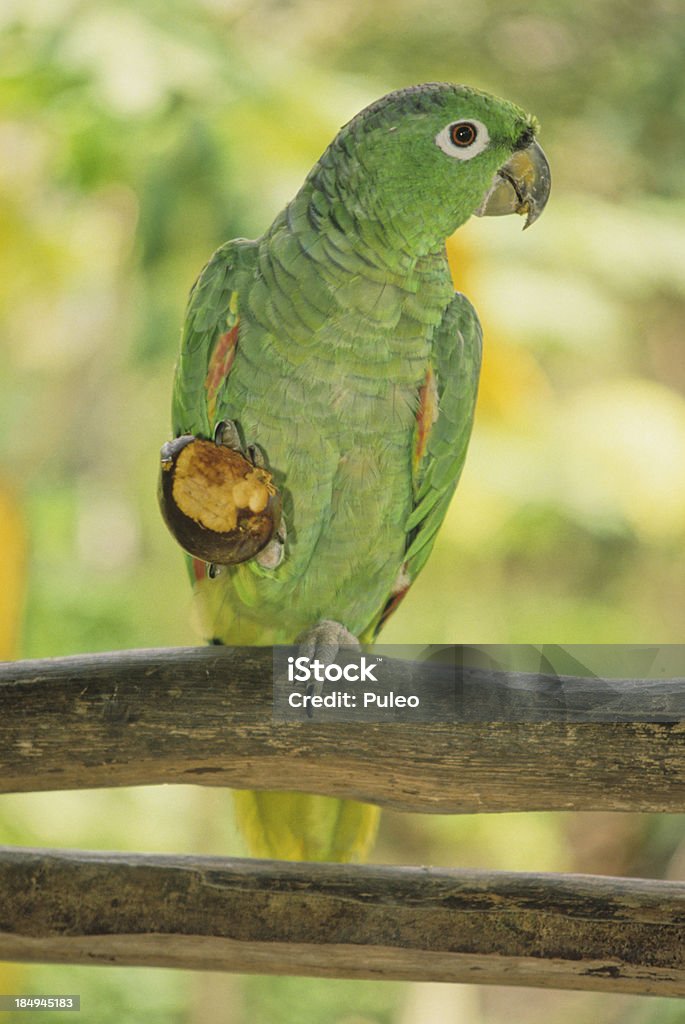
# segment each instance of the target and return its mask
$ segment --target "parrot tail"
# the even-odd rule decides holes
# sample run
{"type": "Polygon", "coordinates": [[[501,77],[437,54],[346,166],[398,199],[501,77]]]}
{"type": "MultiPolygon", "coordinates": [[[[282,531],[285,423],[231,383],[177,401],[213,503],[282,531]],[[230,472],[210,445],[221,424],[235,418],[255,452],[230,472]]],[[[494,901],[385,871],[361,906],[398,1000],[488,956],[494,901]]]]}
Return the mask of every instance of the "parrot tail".
{"type": "Polygon", "coordinates": [[[233,792],[235,820],[253,857],[311,861],[349,862],[366,860],[371,850],[376,835],[380,811],[380,807],[355,801],[294,792],[283,792],[238,790],[233,792]]]}

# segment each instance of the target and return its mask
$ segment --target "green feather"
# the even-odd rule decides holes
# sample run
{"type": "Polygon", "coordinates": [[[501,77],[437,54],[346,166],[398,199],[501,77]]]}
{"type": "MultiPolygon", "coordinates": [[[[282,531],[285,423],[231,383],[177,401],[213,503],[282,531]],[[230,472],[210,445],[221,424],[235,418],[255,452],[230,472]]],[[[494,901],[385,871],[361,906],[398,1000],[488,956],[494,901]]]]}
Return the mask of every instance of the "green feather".
{"type": "MultiPolygon", "coordinates": [[[[479,207],[496,171],[531,133],[530,119],[514,105],[462,86],[428,85],[391,93],[348,122],[314,167],[297,195],[259,240],[229,242],[217,251],[199,277],[190,296],[174,390],[173,429],[211,437],[219,419],[236,419],[247,442],[260,445],[282,495],[287,538],[282,565],[269,571],[253,563],[225,568],[217,578],[197,581],[197,604],[205,636],[231,644],[289,644],[321,619],[335,619],[359,637],[373,632],[400,579],[414,579],[428,557],[461,471],[472,423],[480,361],[480,330],[474,310],[463,296],[454,294],[443,241],[479,207]],[[471,119],[487,126],[490,142],[472,160],[453,159],[438,147],[435,136],[451,122],[471,119]],[[438,403],[435,421],[422,423],[425,448],[415,456],[420,397],[429,368],[434,373],[438,403]],[[234,362],[213,397],[207,395],[207,382],[222,353],[218,342],[238,323],[234,362]]],[[[345,860],[365,855],[375,830],[376,807],[290,793],[239,793],[237,813],[254,851],[263,855],[345,860]]]]}

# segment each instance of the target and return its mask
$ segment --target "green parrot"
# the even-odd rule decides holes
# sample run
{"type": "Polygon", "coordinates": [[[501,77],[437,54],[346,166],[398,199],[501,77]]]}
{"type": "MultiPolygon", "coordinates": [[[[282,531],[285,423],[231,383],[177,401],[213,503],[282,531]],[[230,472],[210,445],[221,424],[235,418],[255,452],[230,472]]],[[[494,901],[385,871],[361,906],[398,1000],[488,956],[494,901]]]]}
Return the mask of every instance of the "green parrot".
{"type": "MultiPolygon", "coordinates": [[[[472,215],[522,213],[530,224],[544,208],[550,185],[549,166],[536,140],[537,121],[513,104],[468,86],[428,83],[395,91],[368,106],[339,131],[295,196],[259,239],[227,241],[209,260],[190,293],[173,393],[173,431],[180,444],[203,438],[205,454],[215,445],[242,452],[254,469],[255,491],[245,500],[255,512],[272,503],[271,529],[261,532],[256,549],[241,550],[239,563],[224,565],[212,549],[190,561],[199,619],[208,642],[237,645],[302,644],[303,650],[333,657],[341,644],[372,641],[427,561],[463,467],[474,415],[481,356],[481,330],[473,305],[453,287],[444,241],[472,215]]],[[[254,855],[309,860],[361,860],[373,842],[379,811],[372,805],[298,793],[237,791],[236,817],[254,855]]],[[[198,500],[185,518],[201,532],[235,528],[236,512],[226,525],[221,498],[197,499],[192,469],[186,467],[186,493],[198,500]]],[[[162,456],[163,470],[172,462],[168,445],[162,456]]]]}

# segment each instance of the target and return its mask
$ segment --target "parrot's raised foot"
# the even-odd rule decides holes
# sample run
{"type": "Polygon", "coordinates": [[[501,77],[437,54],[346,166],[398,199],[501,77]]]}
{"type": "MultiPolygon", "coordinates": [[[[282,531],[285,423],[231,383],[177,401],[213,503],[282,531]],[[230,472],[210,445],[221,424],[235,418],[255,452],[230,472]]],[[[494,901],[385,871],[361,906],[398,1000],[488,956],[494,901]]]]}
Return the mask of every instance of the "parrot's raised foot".
{"type": "Polygon", "coordinates": [[[280,496],[259,452],[259,458],[251,457],[258,451],[253,445],[244,454],[237,425],[232,421],[222,421],[216,428],[213,441],[187,434],[178,437],[162,446],[159,497],[162,514],[172,534],[184,550],[210,565],[210,579],[218,575],[219,567],[239,563],[254,557],[269,545],[279,527],[281,516],[280,496]]]}
{"type": "Polygon", "coordinates": [[[214,440],[215,444],[225,447],[242,455],[257,469],[266,469],[266,460],[262,450],[257,444],[244,444],[237,421],[232,420],[217,422],[214,433],[214,440]]]}
{"type": "Polygon", "coordinates": [[[243,454],[244,449],[240,432],[236,421],[232,420],[222,420],[216,424],[214,432],[214,441],[216,445],[220,445],[243,454]]]}

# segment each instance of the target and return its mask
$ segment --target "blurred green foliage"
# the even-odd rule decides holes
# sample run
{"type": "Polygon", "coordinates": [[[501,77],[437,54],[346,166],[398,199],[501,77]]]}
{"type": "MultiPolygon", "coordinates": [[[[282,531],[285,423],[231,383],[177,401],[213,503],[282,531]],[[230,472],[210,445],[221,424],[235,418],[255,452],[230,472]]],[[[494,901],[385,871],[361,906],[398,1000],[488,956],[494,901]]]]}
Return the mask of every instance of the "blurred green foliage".
{"type": "MultiPolygon", "coordinates": [[[[465,81],[509,97],[539,115],[554,177],[552,201],[542,220],[524,237],[512,222],[471,222],[450,245],[458,282],[483,315],[486,354],[477,425],[464,479],[430,564],[383,636],[389,642],[682,643],[685,614],[685,357],[685,203],[681,186],[685,155],[685,20],[679,0],[601,0],[581,7],[571,0],[508,4],[503,0],[348,0],[334,5],[315,0],[5,0],[0,9],[0,423],[0,539],[9,562],[25,565],[23,588],[14,570],[2,579],[24,611],[20,647],[8,629],[3,656],[46,656],[90,650],[193,643],[192,606],[180,554],[160,523],[155,497],[158,448],[168,434],[171,377],[187,290],[212,249],[229,237],[259,234],[293,193],[340,123],[390,88],[426,80],[465,81]]],[[[88,993],[84,1021],[280,1021],[413,1022],[431,1019],[557,1021],[676,1021],[673,1004],[575,994],[460,989],[307,982],[195,978],[170,972],[8,967],[0,986],[88,993]]],[[[377,859],[516,868],[682,875],[685,860],[682,820],[618,815],[511,815],[454,819],[387,815],[377,859]]],[[[223,795],[173,789],[3,798],[0,836],[13,843],[221,853],[236,850],[223,795]]]]}

